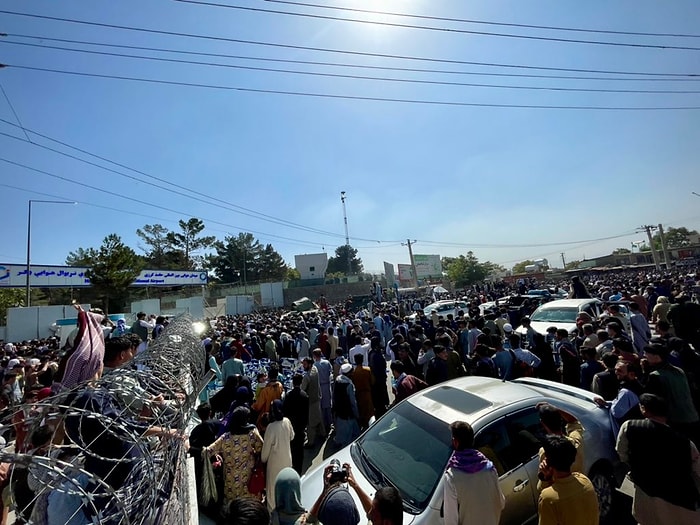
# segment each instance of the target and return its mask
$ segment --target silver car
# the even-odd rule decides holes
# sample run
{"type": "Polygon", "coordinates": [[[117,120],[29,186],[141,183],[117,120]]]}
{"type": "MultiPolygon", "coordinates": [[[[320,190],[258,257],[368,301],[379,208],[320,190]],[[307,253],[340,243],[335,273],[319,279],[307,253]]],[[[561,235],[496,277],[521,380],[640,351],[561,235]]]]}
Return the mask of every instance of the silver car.
{"type": "MultiPolygon", "coordinates": [[[[525,378],[510,382],[489,378],[470,376],[449,381],[421,391],[393,407],[350,445],[330,457],[321,465],[304,476],[302,482],[302,496],[304,507],[310,508],[322,490],[324,468],[332,458],[351,464],[356,481],[369,495],[382,486],[392,485],[400,491],[404,504],[404,524],[442,524],[443,490],[443,474],[452,451],[449,424],[457,420],[469,421],[475,431],[475,446],[494,463],[498,471],[501,488],[507,499],[500,524],[520,524],[537,519],[537,494],[538,451],[544,436],[536,406],[539,402],[546,401],[573,414],[585,428],[585,472],[592,481],[599,496],[602,518],[611,512],[613,492],[618,484],[614,476],[619,460],[614,448],[614,440],[608,412],[595,404],[591,393],[577,388],[539,379],[525,378]]],[[[354,492],[350,489],[358,508],[363,509],[354,492]]]]}
{"type": "MultiPolygon", "coordinates": [[[[447,315],[452,314],[454,319],[458,317],[460,312],[466,315],[470,306],[467,302],[459,300],[441,300],[430,304],[423,309],[423,312],[426,317],[430,318],[432,311],[435,310],[439,316],[441,316],[446,319],[447,315]]],[[[413,313],[408,318],[413,321],[418,317],[417,313],[413,313]]]]}

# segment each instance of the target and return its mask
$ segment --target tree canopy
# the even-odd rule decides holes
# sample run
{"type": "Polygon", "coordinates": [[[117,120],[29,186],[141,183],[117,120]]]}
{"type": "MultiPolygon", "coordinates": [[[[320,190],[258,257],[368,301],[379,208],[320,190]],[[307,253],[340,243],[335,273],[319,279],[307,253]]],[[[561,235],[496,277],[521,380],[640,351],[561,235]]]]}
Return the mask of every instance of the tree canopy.
{"type": "Polygon", "coordinates": [[[25,296],[24,290],[20,289],[0,289],[0,324],[4,325],[6,322],[6,313],[8,308],[24,306],[25,296]]]}
{"type": "Polygon", "coordinates": [[[100,248],[79,248],[74,252],[70,252],[66,260],[67,264],[74,266],[78,265],[90,267],[85,275],[90,279],[93,292],[101,301],[105,312],[109,311],[110,305],[122,307],[125,300],[128,295],[127,289],[134,281],[144,267],[144,259],[136,254],[133,249],[125,245],[117,234],[111,234],[105,237],[100,248]]]}
{"type": "Polygon", "coordinates": [[[442,259],[443,268],[447,273],[450,280],[455,283],[456,287],[468,286],[483,281],[494,272],[504,270],[502,267],[489,261],[481,263],[471,250],[465,255],[460,255],[456,258],[446,257],[442,259]]]}
{"type": "Polygon", "coordinates": [[[209,265],[218,280],[227,283],[249,281],[272,280],[281,280],[286,277],[289,269],[280,254],[269,244],[262,246],[251,233],[241,233],[236,236],[228,236],[222,241],[218,241],[214,243],[215,254],[211,254],[207,259],[209,265]]]}
{"type": "MultiPolygon", "coordinates": [[[[675,227],[670,227],[664,231],[664,235],[666,242],[667,248],[679,248],[691,245],[691,236],[697,236],[698,232],[695,230],[689,230],[685,227],[673,228],[675,227]]],[[[656,249],[662,249],[661,238],[657,230],[657,233],[651,237],[656,249]]]]}
{"type": "Polygon", "coordinates": [[[363,264],[361,259],[357,255],[357,249],[353,249],[351,245],[343,245],[336,248],[334,256],[329,258],[328,261],[327,274],[336,273],[341,273],[344,275],[348,275],[348,258],[350,262],[350,274],[353,275],[362,273],[363,269],[363,264]]]}
{"type": "Polygon", "coordinates": [[[523,261],[522,261],[514,265],[512,269],[512,273],[518,275],[516,274],[521,274],[526,272],[525,267],[534,264],[534,260],[528,260],[530,259],[523,261]]]}

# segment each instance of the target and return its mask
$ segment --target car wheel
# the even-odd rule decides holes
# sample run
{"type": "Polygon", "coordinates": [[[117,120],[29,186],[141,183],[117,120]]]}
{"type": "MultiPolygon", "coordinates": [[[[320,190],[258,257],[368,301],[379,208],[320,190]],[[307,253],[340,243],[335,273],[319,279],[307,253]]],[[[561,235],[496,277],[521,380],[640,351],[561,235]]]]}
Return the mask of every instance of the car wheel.
{"type": "Polygon", "coordinates": [[[590,477],[591,482],[593,485],[597,495],[599,504],[600,519],[602,523],[612,515],[613,505],[613,499],[615,491],[615,487],[612,478],[612,476],[608,470],[601,467],[597,467],[592,470],[590,477]]]}

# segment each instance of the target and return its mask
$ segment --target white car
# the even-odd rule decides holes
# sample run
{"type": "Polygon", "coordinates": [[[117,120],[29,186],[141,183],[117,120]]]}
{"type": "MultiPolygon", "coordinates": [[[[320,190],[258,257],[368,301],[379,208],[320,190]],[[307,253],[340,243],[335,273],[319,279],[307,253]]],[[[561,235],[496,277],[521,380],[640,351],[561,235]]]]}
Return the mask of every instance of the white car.
{"type": "MultiPolygon", "coordinates": [[[[469,303],[461,300],[441,300],[430,304],[423,309],[423,312],[426,317],[430,318],[432,311],[436,310],[439,316],[442,316],[445,320],[448,314],[452,314],[455,320],[458,316],[459,312],[463,312],[465,315],[468,313],[469,303]]],[[[412,321],[417,318],[417,313],[414,313],[408,317],[412,321]]]]}
{"type": "MultiPolygon", "coordinates": [[[[571,334],[576,327],[576,319],[581,312],[588,313],[593,319],[597,319],[603,311],[603,301],[593,298],[591,299],[565,299],[548,302],[537,308],[530,316],[532,328],[537,332],[544,335],[549,327],[555,327],[558,329],[564,328],[571,334]]],[[[522,332],[522,326],[515,331],[522,332]]]]}
{"type": "MultiPolygon", "coordinates": [[[[404,524],[419,525],[437,525],[443,523],[443,474],[452,451],[449,425],[456,420],[468,421],[475,430],[475,446],[493,462],[499,474],[499,483],[507,501],[499,523],[503,525],[515,525],[537,519],[538,453],[544,434],[536,404],[546,401],[574,415],[583,424],[585,449],[584,470],[595,486],[599,499],[602,518],[610,515],[615,488],[622,480],[614,476],[620,463],[614,448],[614,438],[608,412],[593,401],[594,395],[587,391],[561,384],[533,378],[523,378],[510,382],[485,377],[469,376],[445,382],[423,390],[396,405],[366,430],[356,441],[325,460],[322,464],[306,473],[302,480],[302,505],[310,509],[323,489],[323,470],[333,458],[351,465],[355,479],[367,494],[373,494],[381,486],[394,486],[401,494],[404,506],[404,524]]],[[[363,509],[355,492],[350,489],[359,510],[363,509]]]]}

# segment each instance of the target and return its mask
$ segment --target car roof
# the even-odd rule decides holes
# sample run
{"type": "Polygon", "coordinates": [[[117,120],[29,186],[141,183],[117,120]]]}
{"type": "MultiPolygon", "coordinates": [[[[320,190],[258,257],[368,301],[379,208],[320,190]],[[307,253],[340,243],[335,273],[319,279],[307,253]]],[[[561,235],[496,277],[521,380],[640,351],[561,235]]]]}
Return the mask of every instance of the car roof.
{"type": "Polygon", "coordinates": [[[473,422],[498,409],[528,399],[541,397],[540,393],[527,386],[492,378],[473,376],[468,376],[444,382],[424,390],[405,401],[449,424],[457,420],[465,420],[473,422]]]}
{"type": "Polygon", "coordinates": [[[551,301],[540,306],[539,308],[544,309],[554,308],[561,307],[579,307],[584,304],[602,302],[598,299],[592,298],[586,299],[563,299],[551,301]]]}

